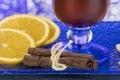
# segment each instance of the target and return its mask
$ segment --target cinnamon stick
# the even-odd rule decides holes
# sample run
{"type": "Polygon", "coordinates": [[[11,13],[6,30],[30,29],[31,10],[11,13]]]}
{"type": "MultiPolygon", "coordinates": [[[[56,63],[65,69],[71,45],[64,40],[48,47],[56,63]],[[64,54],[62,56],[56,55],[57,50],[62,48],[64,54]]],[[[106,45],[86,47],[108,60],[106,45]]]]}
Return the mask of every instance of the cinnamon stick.
{"type": "MultiPolygon", "coordinates": [[[[29,48],[28,50],[28,54],[30,54],[40,56],[46,56],[50,57],[51,55],[51,50],[49,49],[35,48],[29,48]]],[[[86,58],[92,60],[94,59],[93,55],[83,54],[76,53],[64,51],[61,56],[62,57],[74,57],[79,58],[77,57],[82,58],[86,58]]]]}
{"type": "MultiPolygon", "coordinates": [[[[64,64],[71,68],[87,69],[96,69],[96,67],[94,67],[94,62],[98,63],[95,61],[93,61],[89,59],[83,58],[79,58],[75,57],[77,58],[69,57],[60,57],[60,58],[59,62],[64,64]]],[[[50,68],[52,65],[52,61],[51,63],[50,57],[41,56],[31,55],[26,55],[23,60],[23,64],[26,66],[31,67],[37,67],[50,68]]]]}
{"type": "Polygon", "coordinates": [[[93,64],[93,69],[97,69],[98,65],[98,61],[94,61],[93,64]]]}

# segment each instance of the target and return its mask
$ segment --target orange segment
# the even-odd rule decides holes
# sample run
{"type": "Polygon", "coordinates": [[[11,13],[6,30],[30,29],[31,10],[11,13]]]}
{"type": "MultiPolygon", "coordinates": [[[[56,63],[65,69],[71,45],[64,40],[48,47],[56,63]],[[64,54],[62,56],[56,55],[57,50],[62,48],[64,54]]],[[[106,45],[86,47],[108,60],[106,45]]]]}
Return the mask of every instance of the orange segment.
{"type": "Polygon", "coordinates": [[[0,64],[17,64],[21,62],[22,62],[23,57],[27,54],[27,51],[29,47],[35,47],[35,43],[33,39],[27,34],[21,31],[13,29],[0,29],[0,64]]]}
{"type": "Polygon", "coordinates": [[[27,33],[28,34],[33,38],[35,42],[38,47],[42,45],[42,43],[43,43],[47,40],[49,33],[49,28],[48,24],[44,21],[43,20],[31,15],[25,14],[18,14],[20,15],[16,15],[8,17],[4,19],[0,22],[0,28],[8,28],[17,29],[27,33]]]}
{"type": "Polygon", "coordinates": [[[43,44],[43,46],[53,43],[57,38],[58,40],[58,38],[60,34],[60,28],[52,21],[48,19],[41,16],[37,16],[38,18],[43,20],[48,24],[50,28],[50,32],[48,38],[43,44]]]}

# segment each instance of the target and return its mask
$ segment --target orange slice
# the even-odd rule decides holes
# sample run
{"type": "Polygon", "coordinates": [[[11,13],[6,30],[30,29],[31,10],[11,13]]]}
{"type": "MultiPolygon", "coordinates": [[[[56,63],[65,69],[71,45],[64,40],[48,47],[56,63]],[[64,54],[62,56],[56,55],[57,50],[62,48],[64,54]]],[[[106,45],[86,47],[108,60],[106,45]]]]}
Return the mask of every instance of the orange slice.
{"type": "Polygon", "coordinates": [[[47,39],[49,35],[49,30],[50,32],[48,24],[44,21],[43,20],[36,17],[32,15],[24,14],[18,14],[20,15],[15,15],[8,17],[4,19],[0,22],[0,28],[8,28],[20,30],[28,34],[33,38],[35,42],[37,47],[43,46],[42,45],[47,39]]]}
{"type": "Polygon", "coordinates": [[[21,31],[13,29],[0,29],[0,64],[17,64],[22,62],[23,58],[27,53],[29,47],[35,47],[35,43],[33,39],[27,34],[21,31]]]}
{"type": "Polygon", "coordinates": [[[52,21],[46,18],[41,16],[37,16],[38,18],[43,20],[48,23],[48,24],[50,28],[50,32],[48,38],[43,44],[43,46],[48,45],[52,43],[56,40],[57,40],[60,34],[60,28],[52,21]]]}

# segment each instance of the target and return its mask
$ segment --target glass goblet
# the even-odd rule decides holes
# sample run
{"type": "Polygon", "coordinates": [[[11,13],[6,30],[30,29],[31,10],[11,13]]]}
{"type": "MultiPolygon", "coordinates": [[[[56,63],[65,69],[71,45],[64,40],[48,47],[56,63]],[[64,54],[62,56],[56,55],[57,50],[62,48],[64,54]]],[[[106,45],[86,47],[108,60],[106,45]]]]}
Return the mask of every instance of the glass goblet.
{"type": "Polygon", "coordinates": [[[69,46],[67,50],[70,51],[74,52],[90,54],[94,55],[95,59],[97,59],[99,63],[103,63],[104,61],[108,60],[109,56],[109,51],[105,48],[99,45],[93,44],[89,44],[92,39],[93,32],[92,34],[91,27],[92,25],[97,23],[101,21],[105,16],[106,15],[109,3],[109,0],[53,0],[53,3],[54,11],[59,20],[70,26],[70,28],[67,33],[67,37],[68,39],[73,41],[73,44],[69,46]]]}

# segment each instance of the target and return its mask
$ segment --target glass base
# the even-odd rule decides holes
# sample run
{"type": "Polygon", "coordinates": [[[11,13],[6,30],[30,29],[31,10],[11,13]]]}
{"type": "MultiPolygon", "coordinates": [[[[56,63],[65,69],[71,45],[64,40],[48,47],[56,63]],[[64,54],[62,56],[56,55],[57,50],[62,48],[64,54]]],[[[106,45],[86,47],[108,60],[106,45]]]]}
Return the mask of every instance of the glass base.
{"type": "MultiPolygon", "coordinates": [[[[101,63],[106,63],[106,60],[108,63],[109,59],[110,53],[108,49],[102,46],[95,44],[90,43],[92,44],[81,45],[83,46],[79,45],[73,44],[66,49],[67,51],[80,53],[85,54],[89,54],[93,55],[95,60],[98,60],[99,65],[103,64],[101,63]]],[[[65,45],[65,44],[64,43],[64,45],[65,45]]]]}

